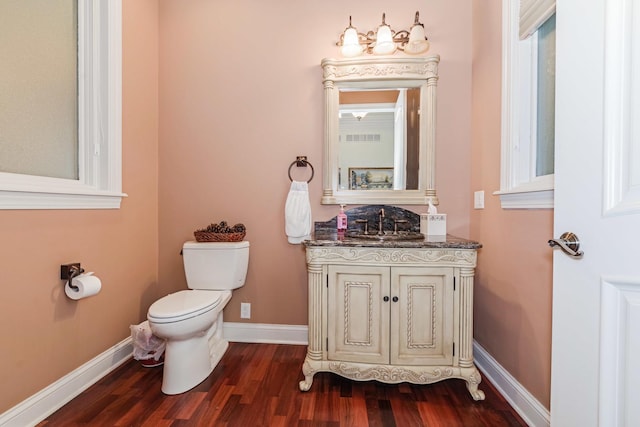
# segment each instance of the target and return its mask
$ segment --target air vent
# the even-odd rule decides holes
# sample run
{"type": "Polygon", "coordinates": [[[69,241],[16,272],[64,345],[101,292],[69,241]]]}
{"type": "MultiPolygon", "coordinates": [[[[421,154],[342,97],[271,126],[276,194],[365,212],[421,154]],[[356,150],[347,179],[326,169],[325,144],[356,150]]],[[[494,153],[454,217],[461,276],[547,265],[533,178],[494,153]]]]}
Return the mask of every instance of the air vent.
{"type": "Polygon", "coordinates": [[[378,134],[346,134],[345,137],[345,142],[380,142],[381,140],[381,136],[378,132],[378,134]]]}

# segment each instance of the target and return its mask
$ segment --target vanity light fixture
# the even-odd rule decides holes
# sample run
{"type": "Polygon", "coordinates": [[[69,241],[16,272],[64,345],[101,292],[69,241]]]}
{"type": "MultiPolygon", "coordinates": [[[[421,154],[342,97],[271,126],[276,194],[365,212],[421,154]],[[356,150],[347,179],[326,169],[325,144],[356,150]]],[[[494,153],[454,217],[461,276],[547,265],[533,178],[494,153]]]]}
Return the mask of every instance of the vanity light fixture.
{"type": "Polygon", "coordinates": [[[349,25],[341,36],[341,40],[336,44],[341,47],[341,51],[342,55],[346,57],[350,57],[359,56],[363,52],[363,48],[361,44],[359,39],[360,35],[358,34],[356,29],[352,26],[351,21],[351,15],[349,18],[349,25]]]}
{"type": "Polygon", "coordinates": [[[404,51],[405,53],[414,55],[426,52],[429,48],[430,44],[425,34],[424,25],[419,22],[419,12],[416,12],[413,26],[408,30],[403,30],[396,32],[385,22],[385,12],[382,16],[382,22],[375,32],[359,33],[356,28],[352,26],[352,19],[350,15],[349,20],[349,25],[341,35],[339,41],[335,44],[340,47],[342,55],[346,57],[353,57],[361,55],[364,52],[377,55],[387,55],[392,54],[397,50],[404,51]]]}
{"type": "Polygon", "coordinates": [[[393,35],[392,31],[389,25],[386,24],[385,19],[385,15],[383,12],[382,19],[382,24],[378,28],[376,34],[376,39],[372,49],[373,53],[377,55],[382,55],[391,54],[395,52],[396,48],[396,43],[394,42],[393,35]]]}

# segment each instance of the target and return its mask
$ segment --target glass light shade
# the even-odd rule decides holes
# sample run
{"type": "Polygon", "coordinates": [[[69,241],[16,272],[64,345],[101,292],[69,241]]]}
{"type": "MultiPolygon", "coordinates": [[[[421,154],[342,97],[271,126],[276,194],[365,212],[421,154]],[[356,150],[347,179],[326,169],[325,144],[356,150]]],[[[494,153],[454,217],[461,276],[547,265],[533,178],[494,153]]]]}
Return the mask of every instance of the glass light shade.
{"type": "Polygon", "coordinates": [[[373,53],[379,55],[392,54],[396,49],[396,45],[393,41],[390,27],[387,25],[380,25],[377,31],[375,47],[374,45],[373,49],[373,53]]]}
{"type": "Polygon", "coordinates": [[[411,29],[408,42],[404,48],[405,53],[412,54],[417,54],[425,52],[430,48],[430,44],[425,35],[424,26],[420,24],[415,24],[411,29]]]}
{"type": "Polygon", "coordinates": [[[343,37],[343,44],[341,48],[341,54],[346,57],[352,57],[360,55],[362,53],[363,49],[359,42],[359,39],[356,28],[350,27],[345,30],[343,37]]]}

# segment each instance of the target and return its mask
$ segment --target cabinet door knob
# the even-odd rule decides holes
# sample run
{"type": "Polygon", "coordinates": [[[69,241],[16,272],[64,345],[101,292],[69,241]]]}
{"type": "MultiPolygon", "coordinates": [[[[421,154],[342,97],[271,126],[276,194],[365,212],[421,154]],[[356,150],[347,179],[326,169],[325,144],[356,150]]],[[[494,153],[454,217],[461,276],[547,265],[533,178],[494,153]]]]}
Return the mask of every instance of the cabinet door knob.
{"type": "Polygon", "coordinates": [[[389,297],[388,296],[384,296],[383,299],[384,302],[388,302],[389,301],[389,297]]]}
{"type": "Polygon", "coordinates": [[[394,296],[392,299],[393,302],[398,302],[398,300],[399,300],[397,296],[394,296]]]}

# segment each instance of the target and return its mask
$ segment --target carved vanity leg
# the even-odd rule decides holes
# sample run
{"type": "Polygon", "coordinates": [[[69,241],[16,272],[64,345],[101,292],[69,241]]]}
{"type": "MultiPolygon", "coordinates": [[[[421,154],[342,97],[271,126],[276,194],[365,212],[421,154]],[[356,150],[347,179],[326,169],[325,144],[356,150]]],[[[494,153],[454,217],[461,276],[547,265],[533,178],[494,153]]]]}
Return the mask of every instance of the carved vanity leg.
{"type": "Polygon", "coordinates": [[[478,389],[478,387],[481,381],[481,376],[478,370],[475,367],[468,370],[468,376],[465,371],[467,371],[466,369],[463,372],[468,390],[475,401],[481,400],[485,400],[485,395],[483,391],[478,389]]]}
{"type": "Polygon", "coordinates": [[[308,360],[305,359],[305,361],[303,364],[302,371],[305,378],[304,380],[299,382],[299,387],[301,391],[307,391],[311,388],[313,381],[313,376],[315,375],[316,371],[311,365],[308,360]]]}
{"type": "Polygon", "coordinates": [[[314,373],[318,371],[313,364],[320,364],[322,359],[322,312],[321,308],[322,304],[322,265],[309,262],[309,256],[310,250],[307,250],[308,263],[307,267],[308,271],[308,313],[309,317],[308,340],[309,341],[307,355],[303,364],[302,371],[305,376],[305,380],[300,382],[299,385],[301,391],[308,391],[312,385],[314,373]]]}
{"type": "Polygon", "coordinates": [[[460,344],[459,364],[462,369],[463,376],[466,380],[468,389],[474,400],[484,400],[485,396],[483,392],[477,388],[481,380],[481,376],[474,364],[473,353],[473,288],[474,270],[469,268],[461,268],[460,273],[460,344]]]}

